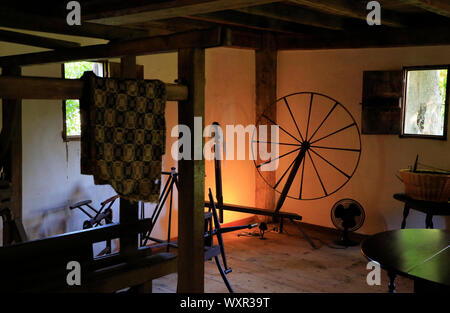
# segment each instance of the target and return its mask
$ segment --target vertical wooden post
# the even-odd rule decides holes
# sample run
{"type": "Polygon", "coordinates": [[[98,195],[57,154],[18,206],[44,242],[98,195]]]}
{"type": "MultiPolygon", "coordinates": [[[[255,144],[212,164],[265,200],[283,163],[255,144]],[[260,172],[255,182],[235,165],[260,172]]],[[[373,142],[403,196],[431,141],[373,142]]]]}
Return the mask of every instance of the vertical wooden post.
{"type": "MultiPolygon", "coordinates": [[[[132,223],[138,221],[138,202],[133,202],[120,198],[120,211],[119,215],[120,219],[120,223],[132,223]]],[[[121,58],[121,78],[126,78],[135,79],[137,74],[136,73],[136,56],[126,56],[121,58]]],[[[129,236],[125,237],[120,237],[120,252],[121,254],[129,256],[136,253],[138,248],[138,240],[137,236],[129,236]]]]}
{"type": "MultiPolygon", "coordinates": [[[[11,207],[12,219],[20,220],[22,217],[22,101],[17,99],[3,99],[2,106],[2,122],[3,134],[9,138],[4,138],[9,146],[6,151],[4,160],[5,179],[11,182],[12,195],[11,198],[11,207]]],[[[3,69],[3,75],[14,76],[21,76],[21,67],[17,67],[3,68],[3,69]]]]}
{"type": "MultiPolygon", "coordinates": [[[[194,160],[194,117],[202,117],[202,131],[205,117],[205,50],[197,49],[179,49],[178,54],[178,76],[180,82],[187,85],[189,89],[189,96],[187,101],[180,101],[178,107],[178,116],[179,124],[187,125],[191,130],[191,143],[192,151],[191,160],[178,160],[179,174],[179,181],[178,206],[179,210],[178,239],[179,244],[178,257],[178,292],[185,293],[191,292],[200,293],[204,292],[204,215],[205,167],[204,160],[194,160]]],[[[203,148],[203,137],[201,137],[201,147],[203,148]]]]}
{"type": "MultiPolygon", "coordinates": [[[[276,106],[272,106],[270,111],[263,112],[268,108],[268,106],[276,101],[277,93],[277,52],[274,34],[269,33],[264,35],[263,40],[263,48],[255,51],[256,88],[256,118],[258,118],[264,113],[274,121],[276,121],[276,106]]],[[[275,209],[275,191],[266,184],[262,178],[257,175],[255,185],[255,204],[257,208],[271,209],[275,209]]],[[[274,185],[276,177],[275,175],[275,171],[268,171],[266,172],[262,172],[266,180],[274,185]]],[[[269,126],[268,137],[270,142],[270,128],[269,126]]]]}

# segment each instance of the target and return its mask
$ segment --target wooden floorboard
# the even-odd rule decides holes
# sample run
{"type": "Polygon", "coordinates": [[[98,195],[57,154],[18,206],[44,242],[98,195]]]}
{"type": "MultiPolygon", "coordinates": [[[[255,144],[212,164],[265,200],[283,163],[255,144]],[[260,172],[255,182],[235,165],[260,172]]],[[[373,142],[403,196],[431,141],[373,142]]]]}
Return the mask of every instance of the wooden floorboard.
{"type": "MultiPolygon", "coordinates": [[[[336,249],[332,242],[337,239],[334,233],[322,230],[304,228],[319,248],[314,251],[295,228],[285,224],[283,235],[273,231],[265,234],[265,240],[261,240],[255,236],[237,236],[240,232],[229,233],[224,235],[225,246],[229,265],[234,270],[228,276],[231,284],[236,292],[245,293],[378,293],[386,293],[388,280],[386,272],[382,271],[381,286],[369,286],[366,282],[366,277],[369,271],[365,269],[368,261],[362,256],[358,246],[344,249],[336,249]]],[[[213,261],[206,261],[205,266],[205,292],[214,293],[226,293],[227,290],[213,261]]],[[[171,293],[176,291],[177,278],[176,273],[153,281],[153,292],[171,293]]],[[[408,293],[413,291],[413,284],[411,280],[399,277],[396,281],[398,293],[408,293]]]]}

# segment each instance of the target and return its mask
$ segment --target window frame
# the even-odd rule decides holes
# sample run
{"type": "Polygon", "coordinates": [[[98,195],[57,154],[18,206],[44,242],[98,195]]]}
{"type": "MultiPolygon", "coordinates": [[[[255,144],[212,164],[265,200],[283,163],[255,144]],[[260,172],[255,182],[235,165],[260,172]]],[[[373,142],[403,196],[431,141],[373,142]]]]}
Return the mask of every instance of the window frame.
{"type": "Polygon", "coordinates": [[[450,98],[449,94],[450,90],[449,82],[450,72],[450,64],[446,64],[444,65],[436,65],[414,66],[403,67],[403,87],[401,103],[402,106],[401,111],[401,131],[399,137],[402,138],[430,139],[447,141],[447,135],[449,112],[449,104],[450,98]],[[407,93],[407,82],[408,84],[407,76],[409,71],[419,71],[422,70],[447,70],[447,80],[446,93],[444,113],[444,118],[443,135],[434,135],[412,134],[404,134],[405,118],[406,111],[407,93]]]}
{"type": "MultiPolygon", "coordinates": [[[[66,115],[66,100],[68,100],[69,99],[65,99],[63,100],[62,101],[62,123],[63,121],[62,130],[62,137],[64,142],[76,141],[80,141],[81,139],[81,135],[67,135],[67,129],[66,122],[67,124],[66,115]]],[[[109,77],[109,64],[108,60],[82,60],[78,61],[72,61],[75,62],[83,62],[83,61],[95,63],[101,63],[103,66],[103,77],[109,77]]],[[[61,74],[63,79],[67,79],[65,77],[65,63],[72,63],[70,62],[66,62],[61,64],[61,74]]]]}

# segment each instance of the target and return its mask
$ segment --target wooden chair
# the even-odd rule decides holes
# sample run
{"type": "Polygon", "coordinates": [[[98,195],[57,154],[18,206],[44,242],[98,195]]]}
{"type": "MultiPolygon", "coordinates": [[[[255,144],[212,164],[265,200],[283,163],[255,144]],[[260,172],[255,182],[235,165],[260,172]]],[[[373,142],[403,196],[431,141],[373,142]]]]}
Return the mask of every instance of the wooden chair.
{"type": "MultiPolygon", "coordinates": [[[[92,200],[86,200],[78,202],[69,207],[70,210],[79,209],[89,217],[89,219],[83,222],[83,229],[87,229],[99,226],[103,224],[111,224],[113,217],[113,213],[111,208],[115,201],[120,196],[116,195],[109,198],[102,202],[101,203],[101,207],[97,210],[91,206],[92,200]],[[95,213],[93,216],[87,209],[89,209],[95,213]]],[[[111,240],[107,240],[105,249],[104,249],[97,255],[100,256],[106,254],[111,253],[111,240]]]]}

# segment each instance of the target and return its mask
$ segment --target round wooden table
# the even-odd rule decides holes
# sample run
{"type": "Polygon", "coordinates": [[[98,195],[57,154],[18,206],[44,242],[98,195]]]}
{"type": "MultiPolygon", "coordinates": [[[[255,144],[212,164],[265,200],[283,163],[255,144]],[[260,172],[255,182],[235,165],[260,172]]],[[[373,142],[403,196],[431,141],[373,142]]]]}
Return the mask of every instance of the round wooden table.
{"type": "Polygon", "coordinates": [[[414,292],[428,292],[441,291],[450,292],[450,231],[446,230],[432,229],[402,229],[379,233],[365,239],[361,244],[361,252],[368,259],[377,263],[388,272],[389,280],[389,292],[395,292],[395,279],[396,275],[404,276],[414,280],[414,292]]]}

